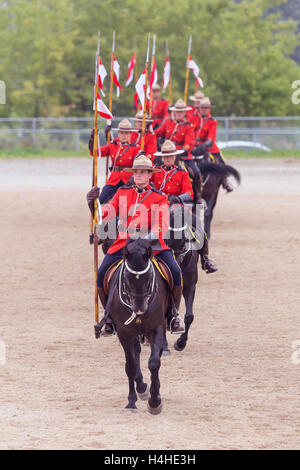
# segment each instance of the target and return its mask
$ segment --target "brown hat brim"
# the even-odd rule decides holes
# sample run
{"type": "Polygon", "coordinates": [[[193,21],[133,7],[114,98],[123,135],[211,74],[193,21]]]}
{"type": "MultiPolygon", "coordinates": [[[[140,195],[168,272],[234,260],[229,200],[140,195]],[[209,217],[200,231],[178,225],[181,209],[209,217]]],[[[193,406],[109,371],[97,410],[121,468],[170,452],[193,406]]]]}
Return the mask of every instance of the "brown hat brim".
{"type": "Polygon", "coordinates": [[[135,129],[131,128],[133,129],[118,128],[113,128],[110,130],[116,131],[131,132],[135,132],[135,129]]]}
{"type": "Polygon", "coordinates": [[[183,112],[187,111],[192,110],[192,107],[186,106],[188,107],[182,108],[177,108],[174,106],[172,107],[171,108],[170,106],[169,111],[174,111],[183,112]]]}
{"type": "MultiPolygon", "coordinates": [[[[153,119],[151,118],[146,118],[145,121],[147,123],[152,123],[153,121],[153,119]]],[[[137,117],[133,118],[134,121],[138,121],[142,122],[143,120],[143,118],[138,118],[137,117]]]]}
{"type": "Polygon", "coordinates": [[[163,152],[157,152],[153,154],[156,156],[161,156],[159,157],[170,156],[176,156],[185,152],[185,150],[174,150],[176,151],[168,152],[169,153],[163,152]]]}
{"type": "Polygon", "coordinates": [[[195,98],[195,96],[191,96],[188,98],[192,101],[201,101],[203,98],[204,97],[200,98],[195,98]]]}
{"type": "Polygon", "coordinates": [[[124,171],[133,172],[136,170],[147,170],[153,172],[158,172],[161,170],[154,168],[156,167],[151,168],[147,167],[144,165],[139,165],[141,166],[137,166],[133,168],[133,167],[128,168],[124,168],[124,171]]]}

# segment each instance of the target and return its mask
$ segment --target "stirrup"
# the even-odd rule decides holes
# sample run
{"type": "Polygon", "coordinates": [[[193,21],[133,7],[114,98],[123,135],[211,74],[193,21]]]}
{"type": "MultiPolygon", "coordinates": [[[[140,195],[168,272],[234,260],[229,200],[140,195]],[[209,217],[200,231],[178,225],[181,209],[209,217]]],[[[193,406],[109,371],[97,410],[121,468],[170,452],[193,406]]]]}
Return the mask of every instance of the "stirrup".
{"type": "Polygon", "coordinates": [[[175,315],[177,316],[173,316],[171,320],[168,328],[171,334],[180,334],[185,333],[185,325],[183,321],[180,317],[179,315],[175,315]],[[177,330],[179,331],[173,331],[172,329],[172,325],[175,320],[178,320],[180,324],[180,329],[177,330]]]}
{"type": "Polygon", "coordinates": [[[107,318],[106,318],[100,334],[101,336],[108,337],[112,336],[116,334],[116,331],[115,326],[111,319],[109,318],[110,321],[107,321],[107,318]]]}

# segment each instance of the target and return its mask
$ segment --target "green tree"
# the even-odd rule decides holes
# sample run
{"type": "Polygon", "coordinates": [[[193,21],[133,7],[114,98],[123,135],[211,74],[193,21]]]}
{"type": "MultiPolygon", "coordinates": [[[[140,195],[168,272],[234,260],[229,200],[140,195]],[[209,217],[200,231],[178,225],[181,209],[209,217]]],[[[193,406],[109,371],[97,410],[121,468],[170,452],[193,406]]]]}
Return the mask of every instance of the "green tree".
{"type": "MultiPolygon", "coordinates": [[[[97,34],[101,29],[101,59],[109,72],[112,41],[112,31],[116,30],[116,55],[121,67],[121,84],[125,82],[128,62],[132,54],[136,39],[139,75],[144,68],[148,33],[157,35],[157,61],[160,84],[165,58],[165,39],[169,41],[172,72],[173,100],[183,96],[187,49],[189,34],[193,35],[192,57],[198,63],[205,86],[204,91],[216,105],[214,113],[220,115],[275,115],[296,114],[298,109],[291,102],[291,83],[299,77],[299,66],[290,58],[300,36],[296,34],[297,26],[295,22],[283,20],[279,14],[269,14],[284,2],[277,0],[91,0],[87,3],[80,0],[21,0],[5,2],[0,8],[0,40],[1,44],[0,79],[7,81],[7,106],[0,108],[2,114],[25,116],[70,115],[92,116],[92,102],[97,34]]],[[[133,114],[134,83],[117,98],[114,89],[113,112],[117,116],[133,114]]],[[[107,76],[104,87],[106,94],[104,100],[108,105],[109,80],[107,76]]],[[[195,92],[195,80],[191,72],[189,94],[195,92]]]]}
{"type": "Polygon", "coordinates": [[[34,1],[20,0],[5,3],[1,8],[0,23],[0,36],[1,48],[0,75],[5,81],[7,85],[7,105],[2,113],[9,111],[10,116],[40,116],[66,114],[75,101],[77,97],[73,95],[73,81],[75,76],[69,64],[70,58],[74,50],[73,39],[77,33],[72,24],[72,2],[68,0],[40,0],[34,1]]]}

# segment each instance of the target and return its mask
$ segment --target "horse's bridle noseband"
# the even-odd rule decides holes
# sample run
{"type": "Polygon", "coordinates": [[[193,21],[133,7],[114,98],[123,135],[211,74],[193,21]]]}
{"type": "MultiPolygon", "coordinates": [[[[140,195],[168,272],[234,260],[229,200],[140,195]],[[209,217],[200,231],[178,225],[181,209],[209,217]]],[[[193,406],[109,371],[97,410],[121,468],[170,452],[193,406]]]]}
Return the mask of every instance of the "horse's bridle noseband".
{"type": "MultiPolygon", "coordinates": [[[[144,297],[146,301],[149,301],[154,291],[155,281],[155,274],[153,264],[149,258],[147,266],[144,270],[139,271],[131,269],[125,259],[125,261],[121,268],[119,276],[119,296],[122,303],[128,308],[133,311],[133,306],[124,300],[123,297],[121,287],[123,285],[122,280],[122,275],[125,269],[130,273],[136,276],[137,280],[142,275],[146,274],[151,267],[152,277],[152,282],[149,289],[145,292],[140,293],[136,294],[127,291],[123,292],[129,297],[144,297]]],[[[130,318],[123,324],[127,325],[132,322],[136,316],[136,313],[133,312],[130,318]]]]}

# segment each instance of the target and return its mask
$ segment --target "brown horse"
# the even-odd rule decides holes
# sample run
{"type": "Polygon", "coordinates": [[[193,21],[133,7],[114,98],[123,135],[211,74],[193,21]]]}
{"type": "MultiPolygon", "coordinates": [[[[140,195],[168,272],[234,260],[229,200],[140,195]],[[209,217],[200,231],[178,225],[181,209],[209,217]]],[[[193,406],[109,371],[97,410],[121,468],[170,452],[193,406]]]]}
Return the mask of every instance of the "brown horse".
{"type": "Polygon", "coordinates": [[[109,313],[116,327],[117,334],[125,353],[126,363],[125,369],[128,377],[129,387],[128,403],[125,409],[130,410],[136,409],[137,393],[142,400],[146,400],[148,396],[148,390],[147,385],[144,381],[140,366],[140,337],[146,337],[151,346],[151,353],[148,364],[151,376],[150,396],[148,400],[148,409],[151,414],[157,414],[161,412],[162,408],[161,398],[159,393],[160,389],[159,372],[166,328],[166,321],[165,316],[169,306],[170,298],[170,292],[167,284],[152,263],[153,252],[149,241],[140,238],[128,240],[124,248],[123,262],[113,275],[109,283],[109,294],[106,309],[109,313]]]}

